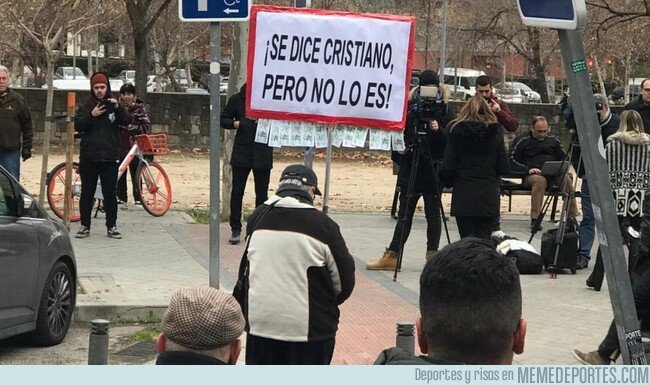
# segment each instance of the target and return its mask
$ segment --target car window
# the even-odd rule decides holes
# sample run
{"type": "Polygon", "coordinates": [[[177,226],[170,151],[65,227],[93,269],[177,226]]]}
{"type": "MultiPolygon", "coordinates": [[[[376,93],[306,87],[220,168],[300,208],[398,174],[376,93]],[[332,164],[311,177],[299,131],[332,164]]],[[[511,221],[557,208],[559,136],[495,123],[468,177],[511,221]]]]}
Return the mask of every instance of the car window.
{"type": "Polygon", "coordinates": [[[1,173],[0,174],[0,216],[10,216],[17,217],[17,201],[15,197],[11,182],[8,177],[1,173]]]}

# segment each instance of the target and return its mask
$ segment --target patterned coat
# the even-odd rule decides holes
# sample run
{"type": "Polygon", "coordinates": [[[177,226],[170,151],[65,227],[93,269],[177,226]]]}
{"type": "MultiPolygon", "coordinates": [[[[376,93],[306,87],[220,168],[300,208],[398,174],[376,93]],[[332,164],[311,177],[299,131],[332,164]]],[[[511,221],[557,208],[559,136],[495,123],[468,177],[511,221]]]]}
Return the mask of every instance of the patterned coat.
{"type": "Polygon", "coordinates": [[[617,216],[638,217],[643,215],[642,208],[645,192],[648,188],[650,183],[650,135],[645,133],[623,132],[618,132],[608,137],[606,148],[606,156],[609,170],[610,182],[616,203],[617,216]]]}

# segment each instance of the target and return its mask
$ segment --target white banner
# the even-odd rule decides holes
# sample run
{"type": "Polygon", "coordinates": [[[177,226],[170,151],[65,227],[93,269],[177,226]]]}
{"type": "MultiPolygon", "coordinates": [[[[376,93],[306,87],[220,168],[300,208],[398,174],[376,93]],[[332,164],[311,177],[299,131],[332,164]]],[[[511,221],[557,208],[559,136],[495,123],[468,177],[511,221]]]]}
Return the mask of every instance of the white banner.
{"type": "Polygon", "coordinates": [[[282,7],[254,6],[251,15],[247,96],[247,116],[283,120],[298,120],[316,123],[339,124],[397,130],[403,130],[406,117],[406,106],[409,87],[413,44],[414,19],[410,17],[360,14],[282,7]]]}

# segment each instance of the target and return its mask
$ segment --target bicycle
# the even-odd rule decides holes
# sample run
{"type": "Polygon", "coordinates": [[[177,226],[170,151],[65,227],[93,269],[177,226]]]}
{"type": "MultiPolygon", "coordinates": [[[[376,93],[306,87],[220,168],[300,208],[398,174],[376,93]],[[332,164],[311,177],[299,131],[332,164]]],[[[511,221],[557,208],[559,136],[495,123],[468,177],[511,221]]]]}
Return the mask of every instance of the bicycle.
{"type": "MultiPolygon", "coordinates": [[[[164,155],[168,153],[167,134],[146,134],[144,135],[135,135],[133,144],[127,155],[119,167],[117,180],[124,177],[129,165],[136,156],[141,161],[136,171],[135,178],[139,187],[141,198],[140,203],[149,214],[158,217],[162,216],[169,210],[172,200],[172,193],[170,179],[161,165],[154,161],[147,161],[144,155],[164,155]]],[[[66,164],[64,162],[57,165],[48,173],[47,184],[47,196],[48,202],[54,214],[63,219],[66,164]]],[[[79,204],[81,192],[81,181],[78,162],[73,162],[71,211],[70,222],[80,221],[79,204]]],[[[99,203],[97,209],[100,210],[103,197],[99,180],[94,199],[99,203]]]]}

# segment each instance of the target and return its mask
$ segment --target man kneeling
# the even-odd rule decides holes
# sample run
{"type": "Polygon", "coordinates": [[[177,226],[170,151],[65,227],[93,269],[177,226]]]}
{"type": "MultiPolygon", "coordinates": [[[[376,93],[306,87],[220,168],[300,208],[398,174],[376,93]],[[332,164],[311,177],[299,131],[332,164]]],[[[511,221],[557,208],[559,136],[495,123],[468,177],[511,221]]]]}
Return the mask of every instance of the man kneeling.
{"type": "Polygon", "coordinates": [[[514,355],[523,353],[527,322],[522,317],[522,296],[518,270],[511,260],[500,255],[488,241],[475,238],[464,238],[441,249],[425,266],[420,278],[420,307],[421,317],[416,322],[418,343],[424,355],[416,357],[399,348],[385,349],[374,363],[383,365],[466,364],[511,364],[514,355]]]}

